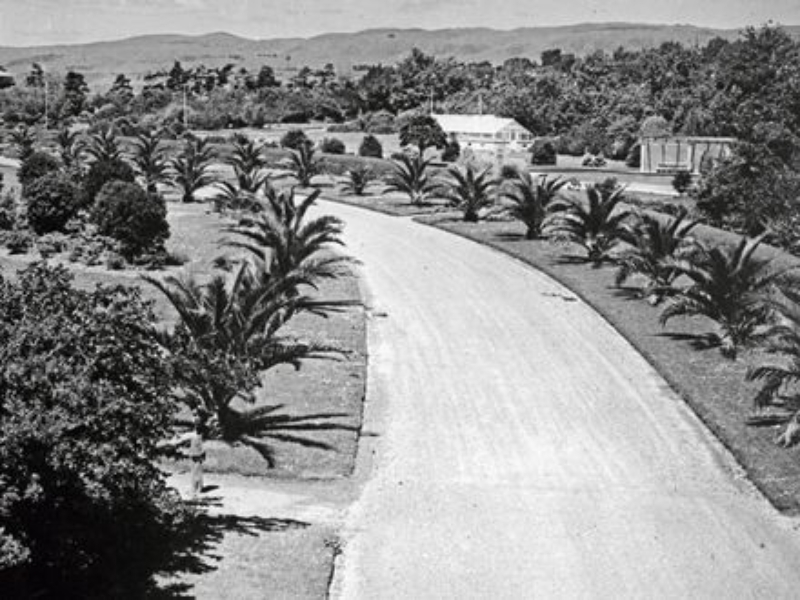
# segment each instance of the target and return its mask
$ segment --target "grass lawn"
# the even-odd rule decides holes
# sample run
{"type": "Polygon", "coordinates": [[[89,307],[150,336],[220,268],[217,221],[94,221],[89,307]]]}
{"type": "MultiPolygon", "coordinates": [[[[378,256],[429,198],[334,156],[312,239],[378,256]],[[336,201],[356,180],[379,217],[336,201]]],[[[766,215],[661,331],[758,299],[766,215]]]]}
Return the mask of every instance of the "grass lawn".
{"type": "MultiPolygon", "coordinates": [[[[745,370],[759,357],[756,351],[745,352],[736,362],[724,359],[716,348],[698,350],[687,336],[712,331],[712,323],[703,319],[674,319],[664,329],[657,323],[660,310],[638,299],[633,288],[618,289],[614,285],[614,267],[608,265],[598,269],[569,260],[582,252],[578,247],[558,245],[545,241],[527,241],[523,240],[524,228],[519,222],[493,221],[472,224],[463,222],[454,214],[417,217],[419,221],[468,238],[516,257],[553,277],[575,292],[609,321],[661,374],[665,379],[685,400],[742,465],[753,482],[778,509],[789,514],[800,514],[800,446],[786,450],[775,445],[773,441],[778,429],[748,427],[744,421],[751,412],[755,386],[744,381],[745,370]]],[[[708,228],[700,228],[699,235],[718,241],[732,241],[736,236],[708,228]]],[[[775,253],[768,248],[764,253],[775,253]]]]}

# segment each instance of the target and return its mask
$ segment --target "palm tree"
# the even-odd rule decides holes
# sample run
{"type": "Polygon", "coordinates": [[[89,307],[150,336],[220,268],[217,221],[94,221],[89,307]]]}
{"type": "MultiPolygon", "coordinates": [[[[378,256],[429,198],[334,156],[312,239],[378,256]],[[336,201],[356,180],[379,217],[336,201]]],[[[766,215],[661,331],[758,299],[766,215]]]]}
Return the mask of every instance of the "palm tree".
{"type": "Polygon", "coordinates": [[[105,163],[109,163],[123,160],[123,155],[118,136],[113,126],[107,125],[91,135],[85,150],[86,153],[93,158],[95,162],[105,163]]]}
{"type": "Polygon", "coordinates": [[[62,162],[66,168],[74,168],[81,170],[84,150],[84,143],[77,131],[72,131],[67,127],[60,130],[56,138],[56,142],[58,146],[58,151],[62,162]]]}
{"type": "Polygon", "coordinates": [[[567,184],[567,180],[559,177],[548,179],[546,175],[538,177],[534,180],[528,171],[518,171],[514,178],[508,181],[509,189],[501,195],[513,203],[505,212],[509,215],[525,224],[527,228],[525,238],[529,240],[540,238],[548,208],[563,187],[567,184]]]}
{"type": "Polygon", "coordinates": [[[302,340],[281,333],[282,328],[294,315],[304,312],[323,314],[329,309],[327,303],[288,293],[307,281],[303,272],[292,273],[287,277],[277,277],[245,260],[230,281],[220,274],[203,285],[192,279],[168,277],[162,281],[151,277],[144,278],[162,292],[180,316],[174,330],[163,333],[163,340],[175,367],[176,395],[193,409],[202,409],[212,415],[212,431],[227,442],[243,442],[255,448],[271,463],[273,458],[269,439],[322,448],[331,447],[306,436],[306,432],[335,429],[353,430],[349,425],[329,422],[331,418],[347,415],[329,413],[295,416],[280,413],[281,405],[271,405],[241,410],[235,406],[237,399],[252,405],[255,401],[255,390],[261,386],[261,373],[281,364],[289,364],[298,369],[304,359],[329,358],[342,351],[331,344],[302,340]]]}
{"type": "Polygon", "coordinates": [[[228,211],[248,211],[257,212],[261,210],[262,206],[258,198],[254,193],[246,191],[238,186],[227,181],[215,182],[215,186],[221,191],[212,198],[215,205],[215,209],[221,213],[228,211]]]}
{"type": "Polygon", "coordinates": [[[196,192],[216,182],[217,178],[209,172],[214,156],[212,149],[208,146],[206,140],[192,137],[186,140],[181,153],[170,161],[170,165],[173,171],[173,184],[182,190],[182,201],[187,203],[196,201],[196,192]]]}
{"type": "Polygon", "coordinates": [[[651,305],[658,305],[665,296],[673,291],[672,285],[679,274],[674,265],[674,261],[686,257],[698,248],[698,242],[689,235],[699,221],[686,221],[687,212],[683,207],[676,217],[670,219],[658,218],[645,213],[639,216],[635,222],[623,224],[622,239],[630,245],[631,249],[624,251],[618,258],[619,268],[616,275],[616,285],[620,286],[634,274],[642,276],[647,280],[643,293],[651,305]]]}
{"type": "Polygon", "coordinates": [[[263,187],[269,184],[269,178],[263,171],[267,163],[263,153],[263,148],[245,136],[237,135],[234,140],[232,153],[227,162],[234,170],[238,185],[242,191],[256,194],[263,187]]]}
{"type": "Polygon", "coordinates": [[[406,194],[412,204],[422,204],[439,189],[439,185],[429,176],[429,169],[432,159],[425,159],[420,155],[411,156],[403,154],[393,161],[394,171],[385,179],[386,187],[383,193],[398,192],[406,194]]]}
{"type": "Polygon", "coordinates": [[[226,245],[246,250],[265,264],[269,272],[277,277],[285,276],[302,268],[311,282],[334,278],[349,272],[349,267],[355,262],[352,257],[331,252],[333,247],[344,245],[341,237],[345,223],[336,217],[328,215],[306,220],[306,214],[321,193],[317,189],[300,202],[296,203],[294,189],[278,191],[273,189],[267,192],[263,210],[237,225],[229,227],[227,231],[241,237],[243,241],[229,241],[226,245]]]}
{"type": "Polygon", "coordinates": [[[157,186],[161,183],[166,183],[170,180],[169,173],[169,164],[166,158],[166,153],[162,145],[162,137],[155,132],[142,132],[136,136],[133,146],[132,162],[144,182],[148,193],[157,193],[157,186]]]}
{"type": "Polygon", "coordinates": [[[546,233],[553,236],[556,240],[574,243],[583,247],[587,252],[587,258],[595,267],[599,267],[604,261],[610,260],[610,252],[619,244],[623,224],[632,214],[626,210],[617,210],[619,204],[623,199],[624,189],[619,187],[607,194],[596,185],[586,188],[586,200],[570,197],[561,199],[552,204],[553,211],[545,228],[546,233]]]}
{"type": "Polygon", "coordinates": [[[483,209],[493,206],[495,193],[498,182],[491,176],[491,167],[487,167],[482,170],[478,171],[472,163],[468,163],[463,167],[452,167],[448,169],[449,180],[445,181],[441,189],[441,195],[453,205],[463,212],[463,221],[477,222],[483,209]]]}
{"type": "Polygon", "coordinates": [[[739,347],[751,343],[761,328],[771,323],[775,315],[776,300],[781,293],[792,292],[797,286],[797,279],[791,276],[792,268],[776,269],[771,268],[771,260],[758,258],[753,255],[763,239],[763,235],[754,239],[743,237],[736,246],[727,245],[708,249],[700,247],[683,259],[672,262],[679,276],[687,277],[691,284],[685,288],[675,288],[674,296],[662,313],[660,320],[663,325],[676,316],[704,316],[717,323],[718,331],[714,336],[724,356],[735,358],[739,347]]]}
{"type": "Polygon", "coordinates": [[[364,165],[358,165],[346,172],[347,179],[341,185],[342,192],[358,196],[363,195],[369,184],[376,179],[373,170],[364,165]]]}
{"type": "Polygon", "coordinates": [[[310,187],[312,178],[322,172],[320,161],[314,156],[315,152],[310,144],[301,144],[297,150],[290,150],[290,157],[284,164],[290,169],[301,187],[310,187]]]}
{"type": "Polygon", "coordinates": [[[750,368],[747,374],[747,380],[760,382],[762,387],[754,398],[754,404],[759,413],[747,421],[754,425],[772,425],[785,423],[786,426],[777,439],[777,443],[787,448],[800,441],[800,395],[783,393],[789,386],[800,381],[800,307],[795,301],[780,307],[781,320],[770,327],[759,340],[767,354],[777,355],[784,360],[779,365],[773,362],[750,368]],[[776,411],[767,413],[762,412],[769,407],[774,407],[776,411]]]}
{"type": "Polygon", "coordinates": [[[37,140],[36,130],[26,125],[21,125],[11,131],[8,135],[10,143],[13,148],[17,158],[20,162],[24,162],[34,153],[37,140]]]}

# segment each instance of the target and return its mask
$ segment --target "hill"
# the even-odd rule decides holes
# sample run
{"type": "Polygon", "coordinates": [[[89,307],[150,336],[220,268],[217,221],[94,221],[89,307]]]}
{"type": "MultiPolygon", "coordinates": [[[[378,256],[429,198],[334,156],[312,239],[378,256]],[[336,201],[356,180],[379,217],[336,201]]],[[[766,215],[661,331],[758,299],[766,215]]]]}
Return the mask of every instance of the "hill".
{"type": "MultiPolygon", "coordinates": [[[[30,47],[0,47],[0,65],[19,75],[27,72],[32,62],[40,62],[48,71],[61,72],[71,69],[84,73],[91,84],[102,85],[111,81],[116,74],[125,73],[136,81],[149,71],[168,67],[177,59],[185,65],[205,64],[213,67],[231,63],[252,69],[268,63],[280,74],[290,72],[304,66],[319,67],[332,62],[339,72],[347,73],[356,64],[394,63],[414,47],[438,56],[453,56],[459,60],[501,62],[510,57],[523,56],[538,58],[543,50],[556,48],[582,55],[599,49],[609,51],[621,46],[636,48],[655,46],[667,41],[674,41],[686,44],[703,44],[716,36],[735,40],[739,31],[702,28],[689,25],[653,25],[618,23],[606,23],[555,27],[523,28],[504,31],[485,28],[471,28],[436,30],[410,29],[375,29],[352,33],[334,33],[308,38],[252,40],[225,33],[214,33],[200,36],[168,35],[143,36],[113,41],[86,44],[30,47]]],[[[787,27],[792,34],[800,36],[800,27],[787,27]]]]}

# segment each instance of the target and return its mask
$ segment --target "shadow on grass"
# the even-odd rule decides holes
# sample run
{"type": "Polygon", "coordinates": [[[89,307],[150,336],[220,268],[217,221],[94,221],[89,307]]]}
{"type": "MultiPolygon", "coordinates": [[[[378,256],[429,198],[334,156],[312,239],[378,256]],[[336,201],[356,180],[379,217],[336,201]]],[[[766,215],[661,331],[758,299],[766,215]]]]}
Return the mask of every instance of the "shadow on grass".
{"type": "MultiPolygon", "coordinates": [[[[216,571],[224,557],[216,551],[226,535],[255,536],[267,533],[281,532],[309,527],[309,523],[288,519],[273,519],[254,516],[248,517],[229,515],[211,515],[202,511],[185,529],[180,535],[176,536],[159,561],[154,561],[154,568],[147,582],[137,585],[136,581],[127,586],[128,590],[141,590],[142,594],[129,597],[140,597],[162,600],[175,600],[195,598],[191,591],[192,585],[179,580],[186,575],[200,575],[216,571]]],[[[220,503],[218,499],[211,498],[203,502],[206,507],[220,503]]]]}
{"type": "Polygon", "coordinates": [[[704,351],[720,347],[720,340],[714,333],[696,334],[677,332],[666,332],[654,334],[658,337],[664,337],[676,341],[686,342],[695,350],[700,351],[704,351]]]}
{"type": "Polygon", "coordinates": [[[644,302],[644,297],[643,291],[640,287],[625,286],[609,286],[608,288],[612,295],[617,298],[628,301],[633,301],[644,302]]]}

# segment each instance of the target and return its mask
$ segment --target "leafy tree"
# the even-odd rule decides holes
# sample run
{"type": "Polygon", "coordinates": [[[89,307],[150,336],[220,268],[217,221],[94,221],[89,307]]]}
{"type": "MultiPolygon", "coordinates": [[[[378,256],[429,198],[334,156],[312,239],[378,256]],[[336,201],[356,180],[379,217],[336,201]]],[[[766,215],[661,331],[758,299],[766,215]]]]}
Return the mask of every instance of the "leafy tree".
{"type": "Polygon", "coordinates": [[[108,183],[112,181],[121,181],[131,183],[135,183],[136,175],[132,167],[126,162],[119,159],[107,161],[96,161],[91,164],[83,180],[81,206],[88,208],[94,203],[97,196],[101,189],[108,183]]]}
{"type": "Polygon", "coordinates": [[[494,205],[496,188],[499,182],[491,176],[491,166],[479,171],[471,162],[461,167],[452,166],[448,170],[449,179],[445,181],[441,189],[441,195],[453,205],[463,212],[463,221],[476,222],[480,219],[482,211],[494,205]]]}
{"type": "Polygon", "coordinates": [[[688,171],[683,170],[678,172],[673,176],[672,185],[675,190],[679,195],[683,195],[691,187],[692,181],[692,174],[688,171]]]}
{"type": "Polygon", "coordinates": [[[368,166],[362,165],[354,167],[346,172],[346,178],[341,187],[343,192],[357,196],[362,196],[365,192],[370,183],[376,179],[374,172],[368,166]]]}
{"type": "Polygon", "coordinates": [[[546,175],[535,179],[526,171],[518,171],[515,177],[507,182],[508,187],[501,195],[512,203],[506,210],[508,214],[527,226],[525,238],[529,240],[536,239],[542,236],[542,230],[547,214],[548,208],[568,181],[558,177],[549,180],[546,175]]]}
{"type": "Polygon", "coordinates": [[[153,329],[154,315],[136,288],[123,286],[101,287],[86,292],[72,288],[68,271],[38,263],[19,273],[18,280],[0,280],[0,482],[0,586],[7,597],[57,597],[61,598],[146,597],[141,585],[149,580],[154,565],[187,515],[176,493],[168,488],[157,462],[163,454],[158,442],[169,435],[174,403],[169,394],[169,372],[153,329]]]}
{"type": "Polygon", "coordinates": [[[26,188],[25,193],[28,221],[32,229],[40,235],[56,231],[63,231],[69,220],[76,216],[80,205],[78,198],[78,191],[68,175],[55,171],[44,175],[30,183],[26,188]]]}
{"type": "Polygon", "coordinates": [[[215,183],[216,178],[210,171],[214,155],[206,140],[197,138],[187,138],[180,154],[169,162],[173,172],[173,185],[182,190],[182,201],[187,203],[196,201],[196,193],[200,190],[215,183]]]}
{"type": "Polygon", "coordinates": [[[683,208],[675,218],[661,218],[646,213],[639,215],[635,221],[623,225],[623,240],[630,245],[630,249],[623,251],[618,260],[619,266],[616,277],[616,285],[620,286],[633,275],[639,275],[645,279],[644,295],[650,304],[655,305],[659,304],[665,296],[674,291],[673,285],[679,273],[673,262],[686,257],[698,249],[698,243],[690,234],[700,221],[687,221],[687,211],[683,208]]]}
{"type": "Polygon", "coordinates": [[[275,88],[280,87],[280,83],[275,76],[273,68],[268,65],[263,65],[260,69],[256,78],[255,85],[256,89],[275,88]]]}
{"type": "Polygon", "coordinates": [[[330,138],[324,138],[320,143],[320,151],[329,154],[341,155],[345,154],[346,150],[345,144],[337,138],[332,137],[330,138]]]}
{"type": "Polygon", "coordinates": [[[447,139],[445,134],[438,122],[435,118],[429,115],[421,114],[416,114],[405,120],[400,127],[399,136],[401,146],[405,146],[412,145],[418,148],[420,155],[423,155],[426,149],[432,147],[439,149],[446,147],[447,139]]]}
{"type": "Polygon", "coordinates": [[[457,161],[461,153],[461,147],[454,133],[448,140],[441,154],[441,160],[444,162],[453,162],[457,161]]]}
{"type": "Polygon", "coordinates": [[[59,170],[61,165],[58,160],[49,154],[37,151],[30,154],[27,158],[23,160],[17,173],[17,177],[20,184],[25,188],[38,179],[45,175],[59,170]]]}
{"type": "Polygon", "coordinates": [[[755,252],[763,238],[750,239],[743,237],[737,245],[702,248],[673,263],[678,275],[689,279],[689,287],[676,287],[673,298],[663,311],[660,320],[663,325],[676,316],[703,316],[717,323],[718,331],[711,336],[726,357],[735,358],[739,348],[752,342],[760,328],[771,323],[775,313],[775,300],[780,292],[787,289],[794,291],[797,285],[791,276],[790,269],[773,269],[770,260],[756,257],[755,252]]]}
{"type": "Polygon", "coordinates": [[[358,155],[364,157],[383,158],[383,149],[381,143],[374,135],[369,134],[364,136],[359,147],[358,155]]]}
{"type": "Polygon", "coordinates": [[[411,204],[423,204],[439,189],[439,185],[430,174],[430,166],[432,159],[424,159],[422,155],[410,156],[403,154],[393,161],[393,172],[387,176],[385,182],[386,186],[383,193],[398,192],[408,195],[411,204]]]}
{"type": "Polygon", "coordinates": [[[312,145],[311,141],[302,129],[290,129],[281,139],[280,143],[281,147],[293,150],[298,151],[303,147],[312,145]]]}
{"type": "Polygon", "coordinates": [[[64,96],[64,102],[62,106],[62,114],[65,116],[76,116],[80,114],[84,108],[88,91],[88,86],[83,75],[74,71],[68,71],[65,77],[63,90],[64,96]]]}
{"type": "Polygon", "coordinates": [[[111,181],[102,188],[97,197],[92,212],[92,219],[97,224],[99,233],[113,238],[120,242],[121,255],[130,260],[146,252],[163,252],[163,244],[169,236],[169,226],[166,219],[167,211],[163,198],[156,194],[148,193],[136,184],[119,181],[111,181]]]}
{"type": "Polygon", "coordinates": [[[553,204],[554,211],[546,228],[546,232],[558,240],[574,243],[583,247],[587,253],[587,258],[596,268],[604,262],[610,260],[610,253],[619,243],[623,234],[622,224],[630,217],[630,211],[617,209],[624,196],[624,189],[619,187],[607,194],[599,184],[586,188],[585,200],[580,198],[566,197],[553,204]]]}
{"type": "Polygon", "coordinates": [[[557,152],[553,143],[548,140],[536,140],[531,147],[531,165],[555,165],[557,161],[557,152]]]}
{"type": "Polygon", "coordinates": [[[169,182],[169,165],[161,136],[154,132],[145,131],[138,134],[134,140],[132,146],[133,151],[131,161],[144,183],[146,191],[150,194],[156,194],[158,190],[158,184],[164,184],[169,182]]]}

